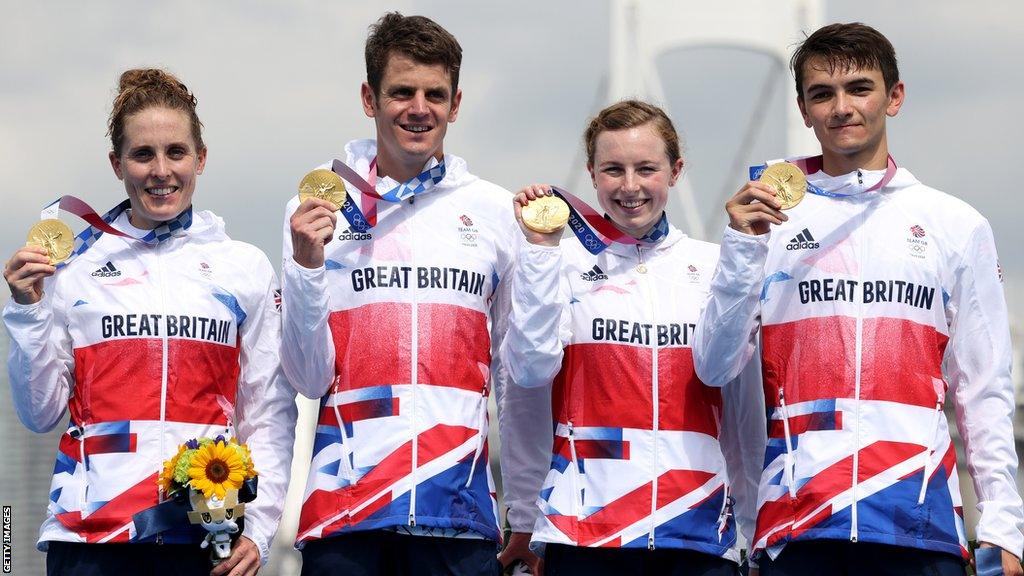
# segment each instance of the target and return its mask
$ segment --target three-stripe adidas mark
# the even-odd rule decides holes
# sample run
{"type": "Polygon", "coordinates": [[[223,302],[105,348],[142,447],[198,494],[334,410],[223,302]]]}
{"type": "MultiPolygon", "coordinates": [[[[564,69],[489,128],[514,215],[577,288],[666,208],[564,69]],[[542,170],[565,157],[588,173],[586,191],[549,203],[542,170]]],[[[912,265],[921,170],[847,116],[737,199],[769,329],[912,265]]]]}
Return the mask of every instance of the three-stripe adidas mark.
{"type": "Polygon", "coordinates": [[[594,282],[600,280],[607,280],[608,278],[607,274],[597,265],[594,265],[592,269],[580,275],[583,280],[594,282]]]}
{"type": "Polygon", "coordinates": [[[95,277],[117,277],[121,275],[121,271],[117,270],[110,260],[104,266],[94,271],[91,275],[95,277]]]}
{"type": "Polygon", "coordinates": [[[817,249],[820,245],[814,238],[808,228],[804,228],[796,237],[792,238],[786,246],[786,250],[798,250],[817,249]]]}

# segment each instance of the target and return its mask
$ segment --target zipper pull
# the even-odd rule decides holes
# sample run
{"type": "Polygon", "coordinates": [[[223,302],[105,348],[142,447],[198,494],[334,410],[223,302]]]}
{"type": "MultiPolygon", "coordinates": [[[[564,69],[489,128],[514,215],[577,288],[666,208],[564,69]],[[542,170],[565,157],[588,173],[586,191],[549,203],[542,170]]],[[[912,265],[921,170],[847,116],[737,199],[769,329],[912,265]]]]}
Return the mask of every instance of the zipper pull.
{"type": "Polygon", "coordinates": [[[862,171],[859,168],[857,171],[857,176],[859,185],[863,185],[863,175],[862,171]]]}
{"type": "Polygon", "coordinates": [[[415,514],[410,512],[409,517],[409,521],[408,519],[409,526],[414,527],[416,526],[415,514]]]}
{"type": "Polygon", "coordinates": [[[648,549],[650,550],[654,550],[655,548],[655,542],[653,534],[649,534],[648,543],[648,549]]]}

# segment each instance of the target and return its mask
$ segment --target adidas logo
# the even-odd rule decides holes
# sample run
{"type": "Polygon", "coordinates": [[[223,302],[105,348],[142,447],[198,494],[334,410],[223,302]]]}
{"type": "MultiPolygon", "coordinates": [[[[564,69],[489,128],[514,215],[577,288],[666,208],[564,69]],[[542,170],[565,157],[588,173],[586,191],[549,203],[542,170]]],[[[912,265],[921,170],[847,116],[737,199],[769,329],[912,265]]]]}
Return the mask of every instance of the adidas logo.
{"type": "Polygon", "coordinates": [[[112,263],[113,262],[108,261],[106,265],[95,271],[91,274],[94,277],[118,277],[122,275],[121,271],[117,270],[112,263]]]}
{"type": "Polygon", "coordinates": [[[338,240],[354,240],[358,241],[371,240],[372,238],[372,233],[368,232],[353,232],[351,228],[348,228],[338,236],[338,240]]]}
{"type": "Polygon", "coordinates": [[[594,282],[600,280],[607,280],[608,276],[604,272],[599,266],[595,265],[590,271],[585,272],[580,275],[582,279],[587,281],[594,282]]]}
{"type": "Polygon", "coordinates": [[[806,228],[795,237],[794,236],[786,246],[786,250],[796,250],[817,249],[820,245],[814,238],[808,229],[806,228]]]}

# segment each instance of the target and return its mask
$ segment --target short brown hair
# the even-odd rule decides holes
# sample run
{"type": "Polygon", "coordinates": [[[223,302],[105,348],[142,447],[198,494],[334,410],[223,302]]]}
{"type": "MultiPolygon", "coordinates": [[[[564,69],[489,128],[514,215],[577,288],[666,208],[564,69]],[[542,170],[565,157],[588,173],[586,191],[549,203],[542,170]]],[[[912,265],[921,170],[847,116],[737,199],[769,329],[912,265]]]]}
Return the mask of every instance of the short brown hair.
{"type": "Polygon", "coordinates": [[[397,12],[390,12],[381,17],[371,28],[365,47],[365,57],[368,83],[375,94],[379,96],[382,78],[389,58],[392,53],[400,53],[419,63],[429,65],[439,64],[445,67],[451,79],[452,99],[457,91],[462,54],[462,48],[453,35],[429,18],[422,16],[404,16],[397,12]]]}
{"type": "Polygon", "coordinates": [[[875,29],[862,23],[834,23],[818,29],[801,43],[790,60],[790,65],[793,71],[798,98],[803,99],[803,88],[804,68],[812,58],[820,58],[828,64],[830,73],[840,69],[876,69],[881,71],[886,89],[890,90],[899,80],[899,72],[894,48],[887,38],[875,29]]]}
{"type": "Polygon", "coordinates": [[[184,112],[190,119],[192,137],[197,151],[206,148],[201,135],[202,125],[196,111],[197,99],[178,78],[166,71],[159,69],[130,69],[121,74],[119,82],[119,92],[114,101],[108,122],[108,134],[111,138],[112,150],[117,156],[121,155],[124,137],[124,126],[128,117],[151,107],[163,107],[184,112]]]}
{"type": "Polygon", "coordinates": [[[601,132],[630,129],[653,122],[655,131],[664,141],[667,155],[671,164],[682,158],[680,148],[679,138],[672,122],[664,111],[659,106],[636,100],[624,100],[611,105],[602,110],[590,122],[584,134],[584,140],[588,165],[593,165],[597,138],[601,132]]]}

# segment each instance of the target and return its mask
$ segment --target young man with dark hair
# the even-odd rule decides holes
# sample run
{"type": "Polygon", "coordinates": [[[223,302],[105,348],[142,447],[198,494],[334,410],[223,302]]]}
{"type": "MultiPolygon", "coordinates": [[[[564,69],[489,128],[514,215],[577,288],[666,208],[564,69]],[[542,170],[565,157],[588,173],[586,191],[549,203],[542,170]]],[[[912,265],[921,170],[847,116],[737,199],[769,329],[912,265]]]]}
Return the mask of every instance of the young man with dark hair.
{"type": "Polygon", "coordinates": [[[697,330],[695,353],[698,374],[708,384],[732,379],[760,343],[769,426],[756,535],[751,547],[764,576],[800,574],[963,574],[968,554],[954,449],[942,411],[947,396],[953,400],[970,471],[979,500],[978,564],[1019,576],[1024,512],[1014,481],[1017,466],[1012,429],[1011,349],[1006,308],[992,232],[987,221],[965,202],[923,185],[889,156],[885,122],[900,111],[905,95],[892,46],[882,34],[864,24],[832,24],[810,35],[792,57],[801,114],[821,144],[821,156],[795,160],[796,174],[747,183],[725,206],[729,217],[711,297],[697,330]],[[789,193],[787,180],[798,181],[804,171],[807,184],[789,193]],[[807,192],[795,207],[790,200],[807,192]],[[713,366],[732,366],[718,374],[713,366]]]}
{"type": "MultiPolygon", "coordinates": [[[[442,150],[447,126],[457,119],[462,93],[457,84],[462,50],[453,36],[428,18],[390,13],[373,25],[366,46],[367,81],[361,87],[362,110],[375,121],[376,139],[351,141],[345,148],[345,163],[329,165],[347,181],[347,197],[294,199],[288,203],[284,234],[282,363],[293,386],[305,396],[320,400],[320,411],[297,541],[303,555],[303,574],[327,575],[434,574],[481,575],[499,573],[497,507],[488,461],[488,396],[493,387],[498,397],[500,430],[504,432],[508,413],[529,411],[531,403],[503,397],[505,376],[491,357],[503,337],[509,310],[508,278],[513,265],[510,239],[517,233],[508,191],[470,174],[464,160],[442,150]],[[336,235],[339,208],[347,229],[336,235]]],[[[536,515],[533,494],[506,475],[505,490],[513,509],[510,513],[528,532],[536,515]]],[[[504,443],[550,440],[550,430],[542,426],[503,436],[504,443]]],[[[526,548],[528,534],[517,536],[521,558],[536,561],[526,548]]],[[[327,190],[338,185],[322,182],[312,186],[327,190]]],[[[549,423],[549,415],[541,412],[539,422],[549,423]]]]}

